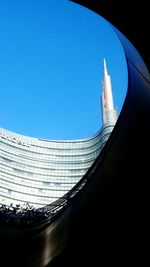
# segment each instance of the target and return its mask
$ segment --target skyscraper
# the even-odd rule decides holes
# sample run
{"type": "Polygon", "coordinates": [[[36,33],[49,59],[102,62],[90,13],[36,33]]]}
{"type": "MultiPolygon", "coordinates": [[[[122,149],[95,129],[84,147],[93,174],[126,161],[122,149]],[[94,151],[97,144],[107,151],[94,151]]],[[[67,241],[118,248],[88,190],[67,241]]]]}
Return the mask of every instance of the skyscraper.
{"type": "Polygon", "coordinates": [[[111,81],[106,65],[106,61],[104,59],[104,67],[103,88],[101,100],[102,110],[102,128],[94,135],[88,138],[77,140],[47,140],[39,138],[34,138],[21,135],[11,132],[1,128],[0,131],[0,204],[10,205],[11,203],[15,205],[18,204],[22,205],[28,203],[37,208],[39,208],[49,204],[62,197],[81,179],[96,159],[112,131],[117,119],[117,113],[114,108],[111,81]]]}

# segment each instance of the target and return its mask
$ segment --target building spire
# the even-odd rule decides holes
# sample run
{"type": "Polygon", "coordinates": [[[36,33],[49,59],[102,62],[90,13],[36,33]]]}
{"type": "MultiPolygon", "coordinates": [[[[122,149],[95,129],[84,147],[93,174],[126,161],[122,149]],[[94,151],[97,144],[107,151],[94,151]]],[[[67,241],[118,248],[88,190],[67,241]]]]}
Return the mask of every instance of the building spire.
{"type": "Polygon", "coordinates": [[[103,60],[103,77],[102,86],[103,88],[101,97],[102,115],[103,125],[106,124],[111,123],[115,121],[116,121],[117,117],[116,114],[115,116],[116,110],[115,111],[114,106],[112,90],[111,78],[109,74],[108,73],[105,57],[103,60]]]}
{"type": "Polygon", "coordinates": [[[108,75],[107,66],[106,65],[106,61],[104,57],[103,61],[104,75],[104,76],[108,75]]]}

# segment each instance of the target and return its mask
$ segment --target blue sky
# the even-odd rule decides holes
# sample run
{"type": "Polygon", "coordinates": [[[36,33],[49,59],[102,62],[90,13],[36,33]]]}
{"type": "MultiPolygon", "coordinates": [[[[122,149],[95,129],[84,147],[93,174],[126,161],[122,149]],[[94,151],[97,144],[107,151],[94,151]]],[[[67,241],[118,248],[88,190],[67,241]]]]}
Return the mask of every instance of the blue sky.
{"type": "Polygon", "coordinates": [[[117,106],[120,112],[125,97],[127,84],[127,74],[124,53],[120,43],[116,35],[110,26],[105,20],[95,13],[85,8],[66,0],[0,0],[0,96],[1,102],[0,123],[0,127],[22,134],[30,136],[52,139],[77,139],[84,138],[96,133],[101,128],[101,117],[100,96],[102,88],[103,64],[103,59],[105,56],[109,73],[111,75],[115,106],[117,106]]]}

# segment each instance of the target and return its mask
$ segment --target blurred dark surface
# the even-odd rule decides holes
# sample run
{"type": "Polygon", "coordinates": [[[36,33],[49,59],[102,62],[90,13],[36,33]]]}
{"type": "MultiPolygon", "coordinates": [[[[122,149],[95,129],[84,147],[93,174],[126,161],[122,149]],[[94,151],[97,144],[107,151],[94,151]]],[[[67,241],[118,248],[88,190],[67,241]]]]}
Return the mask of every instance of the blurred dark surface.
{"type": "Polygon", "coordinates": [[[150,45],[149,36],[149,2],[145,0],[141,1],[137,1],[132,3],[130,0],[122,1],[112,0],[76,0],[72,2],[75,2],[81,4],[96,12],[113,24],[116,27],[126,36],[139,52],[143,58],[150,70],[150,53],[149,49],[150,45]]]}

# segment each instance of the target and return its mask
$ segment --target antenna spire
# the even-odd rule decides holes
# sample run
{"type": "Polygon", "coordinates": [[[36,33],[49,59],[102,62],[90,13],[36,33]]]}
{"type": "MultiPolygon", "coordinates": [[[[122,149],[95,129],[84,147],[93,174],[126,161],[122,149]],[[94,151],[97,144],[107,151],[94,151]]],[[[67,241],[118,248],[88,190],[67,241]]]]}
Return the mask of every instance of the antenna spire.
{"type": "Polygon", "coordinates": [[[117,114],[115,109],[114,108],[113,96],[112,91],[111,77],[110,76],[108,73],[105,57],[103,60],[103,77],[102,86],[103,88],[101,97],[102,115],[103,125],[108,124],[110,124],[116,122],[117,118],[117,114]]]}
{"type": "Polygon", "coordinates": [[[108,75],[107,66],[106,65],[106,61],[104,57],[103,61],[104,75],[104,76],[108,75]]]}

